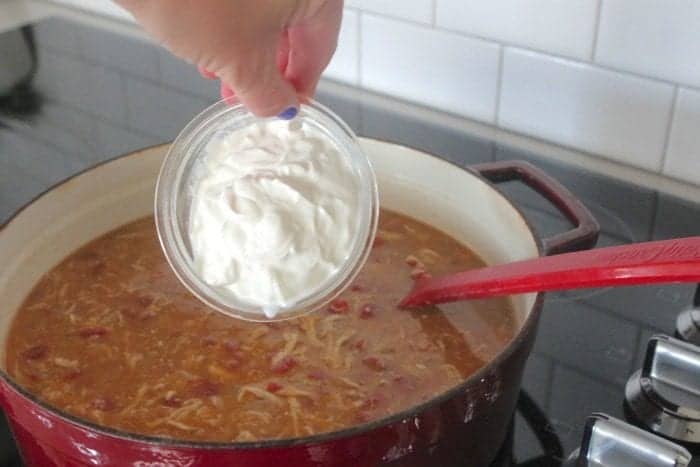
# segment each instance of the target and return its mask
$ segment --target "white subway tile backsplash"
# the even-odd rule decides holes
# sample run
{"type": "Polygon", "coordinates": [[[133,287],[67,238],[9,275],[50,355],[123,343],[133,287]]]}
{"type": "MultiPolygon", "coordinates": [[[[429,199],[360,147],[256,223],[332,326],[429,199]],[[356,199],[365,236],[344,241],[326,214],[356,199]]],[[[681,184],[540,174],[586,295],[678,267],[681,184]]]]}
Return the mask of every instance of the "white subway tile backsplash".
{"type": "Polygon", "coordinates": [[[346,6],[359,8],[363,10],[404,19],[428,24],[432,22],[433,4],[433,0],[403,0],[399,3],[394,0],[345,0],[346,6]]]}
{"type": "Polygon", "coordinates": [[[665,174],[700,185],[700,91],[685,89],[680,89],[671,128],[669,144],[663,169],[665,174]]]}
{"type": "MultiPolygon", "coordinates": [[[[700,126],[700,3],[695,0],[401,0],[347,0],[337,50],[323,76],[330,79],[496,125],[700,185],[700,137],[694,129],[700,126]],[[673,86],[680,86],[673,115],[673,86]]],[[[127,100],[125,83],[134,75],[146,79],[141,85],[162,83],[189,110],[218,98],[217,82],[202,80],[194,68],[169,56],[166,52],[141,51],[140,42],[120,37],[105,41],[103,33],[70,33],[71,21],[55,18],[40,23],[36,28],[42,69],[72,69],[74,78],[68,82],[51,80],[48,71],[36,80],[47,99],[66,104],[119,125],[127,124],[127,103],[131,114],[129,124],[140,121],[151,134],[170,134],[182,122],[147,124],[140,116],[144,104],[127,100]],[[110,77],[105,68],[117,68],[125,73],[110,77]],[[120,95],[118,105],[101,94],[120,95]]],[[[57,3],[124,20],[133,18],[109,0],[53,0],[57,3]]]]}
{"type": "Polygon", "coordinates": [[[667,125],[671,110],[673,97],[672,86],[571,61],[549,57],[545,55],[508,47],[505,52],[498,123],[503,127],[611,158],[618,161],[654,171],[660,170],[667,125]]]}
{"type": "Polygon", "coordinates": [[[361,84],[366,88],[457,114],[489,122],[494,121],[497,91],[499,52],[498,45],[449,33],[369,15],[363,13],[361,23],[362,30],[361,57],[361,84]]]}
{"type": "Polygon", "coordinates": [[[700,86],[700,3],[696,0],[604,0],[602,5],[599,35],[595,57],[597,62],[650,76],[693,85],[700,86]]]}
{"type": "Polygon", "coordinates": [[[592,52],[598,1],[597,0],[437,0],[437,9],[436,22],[437,26],[477,35],[486,38],[581,59],[589,59],[592,52]]]}
{"type": "Polygon", "coordinates": [[[324,73],[324,77],[354,85],[358,84],[359,80],[359,58],[358,54],[359,46],[359,39],[358,35],[359,27],[359,14],[355,11],[345,9],[343,16],[343,20],[340,32],[336,51],[330,63],[324,73]]]}

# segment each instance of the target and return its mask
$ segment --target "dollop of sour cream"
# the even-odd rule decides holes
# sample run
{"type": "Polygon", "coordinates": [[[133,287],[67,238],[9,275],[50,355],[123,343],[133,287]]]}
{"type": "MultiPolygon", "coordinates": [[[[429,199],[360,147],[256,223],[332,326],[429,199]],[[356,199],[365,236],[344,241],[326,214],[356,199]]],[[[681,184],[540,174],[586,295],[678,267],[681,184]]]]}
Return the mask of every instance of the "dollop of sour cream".
{"type": "Polygon", "coordinates": [[[310,125],[296,121],[288,122],[279,120],[256,123],[213,140],[207,146],[193,189],[189,234],[195,269],[201,279],[224,295],[259,307],[268,318],[273,318],[281,309],[290,307],[322,288],[347,260],[358,230],[358,178],[348,161],[329,138],[310,125]]]}

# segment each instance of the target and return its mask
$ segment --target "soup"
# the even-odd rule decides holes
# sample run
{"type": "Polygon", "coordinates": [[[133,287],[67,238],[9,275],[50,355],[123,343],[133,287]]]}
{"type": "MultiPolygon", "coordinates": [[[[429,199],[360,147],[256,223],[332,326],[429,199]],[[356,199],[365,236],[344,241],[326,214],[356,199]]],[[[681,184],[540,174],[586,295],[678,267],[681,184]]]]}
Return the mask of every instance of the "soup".
{"type": "Polygon", "coordinates": [[[512,306],[505,297],[406,311],[395,306],[417,278],[430,274],[439,275],[483,265],[478,257],[444,233],[404,216],[383,209],[371,256],[351,287],[324,310],[300,318],[277,323],[251,323],[230,318],[206,307],[181,286],[161,253],[152,218],[145,218],[123,226],[87,244],[61,262],[39,281],[18,311],[8,335],[5,364],[9,374],[22,386],[55,408],[102,425],[135,433],[197,441],[246,441],[298,437],[341,429],[405,410],[456,385],[492,359],[511,339],[516,328],[512,306]]]}

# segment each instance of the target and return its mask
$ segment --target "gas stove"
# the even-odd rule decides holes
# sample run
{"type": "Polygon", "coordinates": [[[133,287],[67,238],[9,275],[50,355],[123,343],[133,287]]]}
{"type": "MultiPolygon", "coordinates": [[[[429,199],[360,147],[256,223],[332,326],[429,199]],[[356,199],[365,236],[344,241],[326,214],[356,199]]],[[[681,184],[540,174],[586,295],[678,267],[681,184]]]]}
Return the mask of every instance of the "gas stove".
{"type": "MultiPolygon", "coordinates": [[[[690,284],[583,290],[547,295],[535,346],[524,375],[523,387],[508,439],[493,466],[643,466],[700,465],[700,349],[700,294],[690,284]]],[[[63,19],[53,18],[0,34],[0,45],[11,42],[23,59],[17,61],[16,81],[0,87],[0,222],[46,187],[88,166],[140,148],[172,140],[187,121],[217,98],[216,83],[201,80],[194,70],[149,43],[63,19]]],[[[526,159],[559,180],[588,206],[602,226],[598,247],[700,234],[700,204],[675,198],[669,194],[597,174],[489,140],[417,112],[397,111],[389,101],[345,88],[342,92],[322,90],[317,99],[334,110],[360,135],[392,141],[430,152],[460,165],[511,159],[526,159]]],[[[570,225],[547,202],[519,184],[505,184],[498,187],[519,206],[536,230],[544,237],[565,230],[570,225]]],[[[21,465],[9,433],[3,424],[0,430],[0,465],[21,465]]]]}

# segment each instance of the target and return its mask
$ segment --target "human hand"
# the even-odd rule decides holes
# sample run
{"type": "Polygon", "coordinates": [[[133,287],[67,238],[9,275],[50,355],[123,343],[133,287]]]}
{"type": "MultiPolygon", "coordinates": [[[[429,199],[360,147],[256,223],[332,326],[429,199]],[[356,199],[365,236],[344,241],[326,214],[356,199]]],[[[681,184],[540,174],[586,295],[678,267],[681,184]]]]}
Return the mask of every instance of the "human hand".
{"type": "Polygon", "coordinates": [[[115,0],[131,12],[144,29],[173,53],[198,67],[205,77],[221,79],[222,97],[230,99],[233,95],[253,113],[260,116],[279,115],[284,118],[293,118],[300,103],[313,95],[319,78],[335,51],[342,13],[343,0],[115,0]]]}

